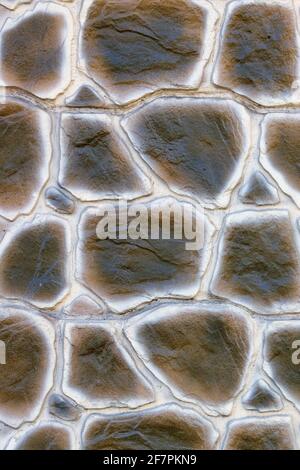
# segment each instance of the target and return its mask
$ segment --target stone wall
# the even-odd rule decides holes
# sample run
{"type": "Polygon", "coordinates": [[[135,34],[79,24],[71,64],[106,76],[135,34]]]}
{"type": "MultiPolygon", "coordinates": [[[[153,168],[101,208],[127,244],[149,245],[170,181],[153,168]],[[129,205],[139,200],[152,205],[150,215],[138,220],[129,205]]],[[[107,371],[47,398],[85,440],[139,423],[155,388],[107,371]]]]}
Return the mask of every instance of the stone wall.
{"type": "Polygon", "coordinates": [[[293,449],[299,447],[300,373],[300,263],[299,249],[300,209],[300,91],[299,49],[300,1],[238,0],[94,0],[52,1],[0,0],[0,83],[1,87],[0,130],[0,443],[2,449],[293,449]],[[105,201],[115,204],[119,199],[149,204],[189,203],[202,217],[204,244],[200,250],[186,251],[182,240],[100,240],[96,235],[97,218],[105,201]]]}

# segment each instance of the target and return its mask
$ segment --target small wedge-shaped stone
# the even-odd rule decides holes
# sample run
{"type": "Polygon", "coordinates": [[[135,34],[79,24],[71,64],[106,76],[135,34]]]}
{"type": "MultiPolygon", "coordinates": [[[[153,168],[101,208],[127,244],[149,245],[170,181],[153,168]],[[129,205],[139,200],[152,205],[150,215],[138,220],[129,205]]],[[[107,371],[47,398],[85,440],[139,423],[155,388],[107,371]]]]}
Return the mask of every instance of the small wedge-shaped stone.
{"type": "Polygon", "coordinates": [[[257,171],[252,174],[248,180],[245,185],[243,185],[239,191],[239,197],[241,201],[245,204],[254,204],[259,206],[264,205],[270,205],[277,204],[279,201],[278,191],[274,186],[270,184],[264,175],[261,172],[257,171]]]}
{"type": "Polygon", "coordinates": [[[93,88],[87,85],[81,85],[76,91],[73,95],[65,99],[66,106],[73,107],[106,107],[108,103],[107,104],[107,100],[103,100],[93,88]]]}
{"type": "Polygon", "coordinates": [[[51,154],[50,131],[50,120],[47,114],[27,102],[10,98],[2,98],[0,105],[0,133],[1,137],[0,146],[0,214],[11,220],[21,213],[29,212],[37,201],[40,191],[48,176],[48,167],[51,154]]]}
{"type": "Polygon", "coordinates": [[[264,356],[264,368],[268,374],[273,380],[283,393],[290,401],[294,402],[298,409],[300,409],[300,389],[299,385],[300,381],[300,321],[295,320],[288,322],[289,321],[273,322],[268,328],[265,335],[264,356]]]}
{"type": "Polygon", "coordinates": [[[212,425],[200,415],[189,409],[172,404],[162,406],[145,411],[108,415],[93,415],[88,418],[85,424],[83,434],[83,448],[89,450],[209,450],[214,448],[217,437],[217,434],[212,425]]]}
{"type": "Polygon", "coordinates": [[[292,2],[261,2],[249,0],[243,1],[238,0],[229,5],[223,30],[220,54],[214,79],[217,84],[231,89],[256,101],[263,104],[281,103],[290,98],[293,90],[294,82],[297,78],[297,30],[295,18],[296,16],[292,2]]]}
{"type": "Polygon", "coordinates": [[[100,326],[87,324],[67,325],[65,333],[65,366],[63,387],[65,394],[71,397],[86,408],[102,408],[114,406],[136,407],[153,401],[153,391],[151,386],[141,373],[137,369],[136,364],[121,344],[117,335],[112,326],[104,324],[100,326]]]}
{"type": "Polygon", "coordinates": [[[18,433],[17,436],[13,437],[9,444],[8,450],[16,449],[14,450],[47,451],[54,451],[71,450],[73,446],[73,436],[72,432],[68,427],[53,421],[46,421],[40,423],[25,434],[18,433]]]}
{"type": "Polygon", "coordinates": [[[170,0],[166,3],[156,0],[95,0],[84,2],[82,14],[83,28],[81,39],[81,65],[94,80],[105,87],[115,101],[120,103],[139,98],[144,94],[154,91],[160,88],[189,87],[195,87],[200,83],[203,67],[208,57],[211,44],[207,39],[207,35],[217,17],[206,1],[197,2],[186,0],[170,0]]]}
{"type": "MultiPolygon", "coordinates": [[[[126,206],[124,210],[118,206],[105,204],[96,208],[89,208],[83,212],[79,225],[79,240],[77,250],[77,279],[117,310],[122,311],[159,297],[180,297],[189,298],[195,296],[199,288],[203,258],[203,245],[189,249],[186,238],[176,239],[172,236],[177,227],[184,224],[184,211],[179,217],[179,222],[172,217],[172,211],[189,207],[194,208],[189,204],[184,206],[173,198],[161,198],[146,203],[142,205],[138,204],[126,206]],[[147,213],[149,232],[159,219],[154,215],[159,213],[170,214],[170,239],[163,239],[161,233],[154,239],[151,234],[147,234],[147,238],[132,239],[127,232],[127,227],[136,219],[128,217],[128,225],[123,226],[121,218],[133,209],[139,209],[143,214],[146,209],[147,213]],[[119,233],[126,238],[98,239],[97,230],[98,225],[103,219],[103,215],[108,211],[116,214],[117,238],[119,233]]],[[[203,238],[209,237],[206,232],[208,226],[205,222],[203,216],[195,211],[194,213],[197,226],[197,236],[203,234],[203,238]]]]}
{"type": "Polygon", "coordinates": [[[260,159],[262,164],[266,169],[271,174],[281,187],[284,192],[293,198],[296,204],[300,207],[300,113],[271,113],[264,118],[262,126],[261,153],[260,159]]]}
{"type": "Polygon", "coordinates": [[[69,197],[62,191],[58,188],[54,187],[49,187],[45,192],[46,204],[57,212],[63,214],[71,214],[74,212],[75,206],[74,200],[69,197]]]}
{"type": "Polygon", "coordinates": [[[254,417],[237,420],[230,422],[223,447],[226,450],[295,450],[295,438],[291,420],[289,417],[285,416],[276,415],[276,417],[270,417],[258,418],[254,417]]]}
{"type": "Polygon", "coordinates": [[[251,352],[251,324],[241,310],[225,304],[204,301],[194,304],[169,304],[162,307],[156,307],[150,312],[146,312],[145,316],[135,324],[136,319],[133,319],[133,325],[127,328],[126,333],[138,354],[146,364],[148,368],[172,389],[174,394],[180,399],[205,402],[209,406],[216,406],[231,401],[238,392],[242,384],[251,352]]]}
{"type": "Polygon", "coordinates": [[[67,256],[70,244],[68,227],[65,221],[56,216],[48,215],[38,215],[32,220],[25,223],[6,235],[2,243],[0,254],[0,292],[7,297],[25,300],[39,307],[48,307],[54,305],[63,298],[67,291],[67,256]]]}
{"type": "Polygon", "coordinates": [[[54,332],[50,323],[46,320],[39,317],[32,311],[18,307],[11,307],[3,303],[0,308],[0,341],[5,353],[0,365],[0,420],[14,427],[18,426],[24,421],[30,421],[35,419],[39,413],[44,399],[52,385],[55,356],[54,347],[54,332]]]}
{"type": "Polygon", "coordinates": [[[54,99],[69,84],[71,76],[71,57],[72,17],[67,8],[54,2],[38,2],[34,9],[30,10],[14,19],[9,19],[5,24],[1,32],[1,41],[0,52],[1,68],[0,72],[1,84],[21,88],[41,98],[54,99]]]}
{"type": "Polygon", "coordinates": [[[181,194],[192,196],[207,204],[224,206],[229,202],[230,189],[237,181],[241,174],[243,162],[248,150],[249,144],[245,125],[249,124],[249,117],[243,107],[229,100],[215,99],[166,97],[157,99],[128,115],[122,122],[133,144],[142,157],[157,174],[167,182],[171,189],[181,194]]]}
{"type": "Polygon", "coordinates": [[[68,315],[75,316],[85,316],[83,317],[98,316],[103,313],[103,309],[101,306],[88,296],[84,295],[79,295],[81,296],[76,297],[73,301],[64,308],[64,312],[68,315]]]}
{"type": "Polygon", "coordinates": [[[255,382],[249,391],[242,399],[243,406],[247,409],[262,412],[277,411],[283,409],[283,404],[280,395],[273,390],[264,380],[260,379],[255,382]]]}
{"type": "Polygon", "coordinates": [[[262,314],[283,313],[292,309],[299,303],[300,290],[299,283],[300,269],[298,245],[288,211],[284,210],[270,210],[258,211],[254,210],[234,213],[226,217],[223,228],[223,234],[218,247],[218,257],[211,286],[211,292],[220,297],[224,297],[244,305],[262,314]]]}
{"type": "Polygon", "coordinates": [[[70,421],[74,421],[79,419],[81,411],[79,406],[74,402],[68,398],[62,395],[57,394],[53,394],[49,399],[49,412],[53,415],[63,420],[70,421]]]}
{"type": "Polygon", "coordinates": [[[149,180],[137,167],[131,158],[129,150],[118,134],[111,117],[100,114],[67,114],[62,115],[61,134],[61,159],[59,179],[61,185],[82,200],[94,201],[95,200],[121,197],[131,199],[148,193],[150,189],[149,180]]]}

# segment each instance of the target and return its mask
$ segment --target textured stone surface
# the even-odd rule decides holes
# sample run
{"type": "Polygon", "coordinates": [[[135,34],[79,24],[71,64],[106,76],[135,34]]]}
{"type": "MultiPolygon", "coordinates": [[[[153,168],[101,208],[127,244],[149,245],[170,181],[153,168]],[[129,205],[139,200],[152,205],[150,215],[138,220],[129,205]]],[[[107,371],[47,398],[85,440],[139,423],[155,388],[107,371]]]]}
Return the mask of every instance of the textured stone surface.
{"type": "Polygon", "coordinates": [[[181,194],[186,194],[194,197],[207,204],[225,205],[228,201],[228,189],[234,183],[241,173],[241,166],[248,148],[247,137],[244,126],[249,121],[245,110],[241,107],[228,100],[177,98],[171,97],[155,100],[124,119],[123,124],[136,148],[152,169],[167,182],[171,189],[181,194]]]}
{"type": "Polygon", "coordinates": [[[84,295],[79,295],[81,296],[76,297],[72,302],[65,307],[64,311],[67,315],[76,316],[97,316],[103,314],[103,308],[96,302],[88,296],[84,295]]]}
{"type": "Polygon", "coordinates": [[[49,399],[49,412],[54,416],[66,421],[76,421],[80,416],[80,408],[76,403],[69,399],[61,395],[57,394],[52,394],[49,399]]]}
{"type": "MultiPolygon", "coordinates": [[[[267,372],[288,399],[295,403],[300,410],[300,391],[299,387],[300,375],[300,368],[297,359],[297,343],[300,339],[300,321],[294,321],[292,322],[275,322],[269,326],[265,334],[264,357],[264,367],[267,372]]],[[[300,343],[298,343],[298,351],[300,347],[300,343]]]]}
{"type": "Polygon", "coordinates": [[[298,0],[60,0],[0,0],[0,449],[140,449],[151,450],[214,449],[300,449],[300,272],[300,175],[300,46],[299,25],[300,5],[298,0]],[[191,229],[198,231],[190,241],[191,229]],[[100,234],[98,221],[106,233],[100,234]]]}
{"type": "Polygon", "coordinates": [[[85,107],[102,107],[106,104],[92,87],[85,85],[83,85],[77,89],[76,92],[65,100],[66,105],[70,107],[80,107],[78,108],[85,107]]]}
{"type": "Polygon", "coordinates": [[[113,119],[106,115],[64,114],[62,118],[61,129],[61,145],[60,184],[80,199],[92,201],[102,199],[123,197],[131,199],[149,192],[149,181],[134,164],[130,156],[130,152],[120,137],[113,123],[113,119]]]}
{"type": "Polygon", "coordinates": [[[274,186],[270,184],[264,175],[260,172],[256,170],[249,178],[245,185],[240,188],[239,195],[241,201],[245,204],[254,204],[258,206],[271,205],[277,204],[279,201],[278,191],[274,186]]]}
{"type": "Polygon", "coordinates": [[[22,88],[42,98],[55,98],[59,92],[63,91],[70,81],[70,35],[72,35],[72,21],[69,11],[61,5],[51,2],[39,2],[33,11],[29,11],[13,20],[7,21],[1,33],[1,46],[0,50],[1,66],[0,76],[4,85],[22,88]]]}
{"type": "Polygon", "coordinates": [[[300,181],[300,156],[299,158],[300,142],[299,134],[300,126],[300,114],[294,113],[279,113],[277,114],[271,114],[266,117],[263,122],[263,131],[261,143],[261,162],[279,183],[284,191],[292,197],[299,207],[300,181]]]}
{"type": "Polygon", "coordinates": [[[162,380],[170,385],[176,395],[187,400],[200,400],[211,406],[216,406],[232,399],[240,389],[249,359],[251,348],[251,325],[241,311],[225,304],[204,302],[191,306],[185,303],[180,306],[170,305],[154,310],[145,316],[142,321],[128,328],[127,334],[134,347],[150,369],[162,380]]]}
{"type": "Polygon", "coordinates": [[[40,215],[33,220],[21,225],[16,232],[7,235],[2,244],[0,273],[0,290],[4,295],[28,301],[38,306],[50,306],[62,299],[67,290],[67,265],[68,239],[69,235],[65,222],[55,216],[44,216],[40,215]]]}
{"type": "Polygon", "coordinates": [[[249,410],[253,410],[261,412],[276,411],[283,409],[283,404],[280,395],[273,390],[264,380],[260,379],[254,383],[248,393],[242,398],[242,402],[244,407],[249,410]]]}
{"type": "Polygon", "coordinates": [[[200,82],[201,74],[206,55],[205,50],[206,31],[208,24],[207,2],[200,3],[187,0],[170,0],[163,4],[158,0],[126,0],[121,3],[115,0],[95,0],[84,5],[84,21],[81,42],[82,63],[89,75],[101,85],[105,86],[115,101],[122,102],[139,97],[146,92],[150,92],[160,88],[164,88],[180,86],[194,86],[200,82]]]}
{"type": "MultiPolygon", "coordinates": [[[[186,250],[185,239],[175,239],[163,240],[160,234],[160,239],[140,239],[136,240],[126,239],[112,239],[100,240],[96,234],[96,228],[102,218],[100,209],[89,208],[83,214],[79,226],[79,242],[77,250],[77,277],[82,283],[104,299],[114,308],[118,310],[125,310],[146,301],[159,297],[172,297],[176,296],[191,297],[195,295],[199,287],[200,266],[202,249],[197,251],[186,250]]],[[[168,198],[157,201],[157,207],[161,208],[172,207],[173,199],[168,198]]],[[[177,222],[171,219],[172,232],[177,222]]],[[[152,218],[152,212],[148,213],[150,225],[152,218]]],[[[205,222],[200,218],[200,228],[205,222]]],[[[122,232],[122,224],[117,229],[122,232]]]]}
{"type": "Polygon", "coordinates": [[[297,304],[300,292],[298,280],[300,272],[299,253],[291,221],[287,211],[271,211],[247,211],[228,216],[223,229],[223,236],[218,248],[219,256],[216,266],[211,289],[214,294],[239,302],[262,313],[282,312],[287,311],[297,304]]]}
{"type": "Polygon", "coordinates": [[[297,38],[295,16],[292,3],[287,1],[285,5],[279,2],[272,2],[243,1],[239,0],[230,4],[228,11],[223,34],[218,66],[215,80],[218,85],[224,86],[260,102],[271,102],[282,101],[291,94],[294,82],[297,78],[297,38]]]}
{"type": "Polygon", "coordinates": [[[279,417],[249,418],[230,422],[224,445],[225,450],[294,450],[295,448],[294,436],[291,422],[289,418],[285,416],[277,416],[279,417]]]}
{"type": "Polygon", "coordinates": [[[23,421],[34,420],[38,415],[46,394],[52,385],[55,356],[54,355],[54,332],[49,322],[40,318],[32,312],[23,308],[11,307],[5,304],[1,304],[0,311],[0,340],[6,344],[6,363],[0,366],[0,420],[12,426],[19,426],[23,421]]]}
{"type": "Polygon", "coordinates": [[[182,408],[176,405],[167,405],[155,409],[142,412],[136,412],[112,415],[92,415],[85,424],[83,439],[83,448],[90,450],[101,450],[105,449],[112,450],[190,450],[213,449],[217,435],[211,425],[198,414],[188,409],[182,408]]]}
{"type": "Polygon", "coordinates": [[[48,177],[48,167],[51,153],[50,138],[50,120],[46,113],[24,101],[7,98],[2,98],[0,106],[0,133],[1,137],[0,146],[0,214],[12,220],[21,213],[30,212],[37,200],[41,189],[48,177]]]}
{"type": "Polygon", "coordinates": [[[138,371],[135,363],[122,345],[113,338],[116,334],[112,328],[108,329],[103,323],[102,327],[97,325],[75,326],[67,326],[65,346],[65,358],[64,389],[67,395],[71,396],[85,407],[100,408],[114,406],[124,406],[135,407],[153,401],[153,394],[151,386],[138,371]]]}
{"type": "Polygon", "coordinates": [[[36,428],[34,428],[26,433],[24,437],[17,440],[15,448],[17,450],[26,450],[37,451],[46,450],[50,451],[71,450],[72,448],[72,437],[69,429],[68,428],[54,422],[52,423],[42,423],[36,428]]]}
{"type": "Polygon", "coordinates": [[[74,201],[68,196],[58,188],[54,187],[49,187],[45,192],[46,204],[57,212],[63,214],[73,214],[75,207],[74,201]]]}

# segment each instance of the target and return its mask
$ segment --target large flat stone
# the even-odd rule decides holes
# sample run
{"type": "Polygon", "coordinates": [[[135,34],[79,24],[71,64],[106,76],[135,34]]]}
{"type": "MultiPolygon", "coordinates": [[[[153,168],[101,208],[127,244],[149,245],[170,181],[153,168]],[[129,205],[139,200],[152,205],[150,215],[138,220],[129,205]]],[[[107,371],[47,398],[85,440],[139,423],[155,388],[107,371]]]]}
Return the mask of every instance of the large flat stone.
{"type": "Polygon", "coordinates": [[[213,448],[216,442],[217,434],[211,424],[205,420],[197,413],[177,405],[166,405],[144,411],[111,415],[92,415],[85,423],[83,434],[83,448],[89,450],[209,450],[213,448]]]}
{"type": "Polygon", "coordinates": [[[246,129],[249,124],[249,116],[243,107],[229,100],[202,98],[165,97],[154,100],[129,114],[123,119],[122,124],[133,144],[142,157],[148,164],[168,185],[171,189],[180,194],[191,196],[210,206],[226,206],[229,200],[231,190],[240,177],[244,160],[247,154],[249,145],[248,136],[246,129]]]}

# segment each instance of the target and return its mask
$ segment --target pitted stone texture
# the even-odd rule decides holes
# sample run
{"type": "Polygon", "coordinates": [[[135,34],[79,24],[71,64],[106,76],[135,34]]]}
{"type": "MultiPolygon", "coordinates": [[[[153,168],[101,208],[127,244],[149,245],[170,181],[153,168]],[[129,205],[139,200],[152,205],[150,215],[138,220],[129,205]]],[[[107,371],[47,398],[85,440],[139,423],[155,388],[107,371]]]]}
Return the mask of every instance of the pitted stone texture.
{"type": "Polygon", "coordinates": [[[273,322],[268,328],[265,334],[264,357],[264,368],[268,374],[287,398],[294,403],[300,410],[300,389],[299,385],[300,381],[300,355],[299,351],[300,347],[300,321],[294,320],[289,322],[285,321],[277,322],[273,322]]]}
{"type": "Polygon", "coordinates": [[[280,395],[273,390],[264,380],[260,379],[253,384],[251,388],[247,394],[243,396],[242,401],[244,407],[248,410],[253,410],[261,412],[278,411],[283,408],[283,404],[280,395]]]}
{"type": "Polygon", "coordinates": [[[69,249],[69,231],[65,221],[56,216],[48,215],[38,215],[34,219],[23,224],[7,235],[2,243],[0,254],[0,292],[7,297],[25,300],[39,307],[48,307],[56,304],[64,297],[68,289],[67,257],[69,249]]]}
{"type": "Polygon", "coordinates": [[[117,333],[111,325],[95,325],[90,324],[67,325],[65,333],[65,359],[64,382],[63,387],[65,394],[71,397],[86,408],[102,408],[114,406],[121,407],[136,407],[152,402],[154,398],[152,387],[142,374],[137,369],[137,365],[122,345],[117,333]]]}
{"type": "MultiPolygon", "coordinates": [[[[35,427],[26,433],[23,438],[16,439],[16,441],[14,449],[19,450],[44,451],[52,451],[71,450],[73,445],[73,437],[69,428],[55,422],[44,422],[40,423],[35,427]]],[[[12,447],[14,440],[9,446],[12,447]]]]}
{"type": "Polygon", "coordinates": [[[81,410],[79,406],[74,402],[68,398],[62,395],[56,394],[52,394],[49,399],[49,410],[50,414],[59,418],[66,421],[75,421],[80,418],[81,410]]]}
{"type": "Polygon", "coordinates": [[[172,404],[159,407],[144,411],[110,415],[94,415],[90,416],[85,424],[83,436],[83,447],[88,450],[209,450],[214,448],[217,436],[216,432],[210,423],[202,418],[199,414],[189,409],[172,404]]]}
{"type": "Polygon", "coordinates": [[[276,2],[272,3],[252,1],[238,1],[229,4],[222,36],[220,54],[214,79],[217,84],[231,89],[260,103],[265,104],[280,103],[291,99],[294,83],[297,78],[297,32],[295,17],[295,13],[292,2],[276,2]]]}
{"type": "Polygon", "coordinates": [[[235,302],[240,303],[262,314],[283,313],[290,311],[298,305],[300,292],[299,285],[300,266],[298,245],[295,238],[294,228],[287,210],[270,210],[258,211],[254,210],[234,213],[226,217],[218,250],[218,258],[211,286],[211,292],[217,296],[227,298],[235,302]]]}
{"type": "MultiPolygon", "coordinates": [[[[89,208],[83,212],[79,225],[79,240],[77,250],[77,276],[78,280],[118,311],[124,311],[147,301],[161,297],[191,297],[195,296],[199,288],[202,260],[203,262],[202,249],[186,249],[186,239],[175,239],[171,236],[169,240],[162,239],[161,234],[158,239],[142,239],[134,240],[130,238],[124,239],[99,239],[96,232],[99,223],[109,206],[105,205],[101,208],[89,208]]],[[[152,209],[166,211],[174,207],[175,200],[171,198],[163,198],[145,203],[148,213],[149,229],[156,219],[152,214],[152,209]]],[[[194,212],[198,227],[198,235],[208,227],[201,214],[194,212]]],[[[117,226],[117,232],[121,232],[124,228],[121,221],[116,216],[117,226]]],[[[171,235],[177,225],[177,221],[171,218],[171,235]]],[[[118,207],[112,205],[112,209],[116,209],[118,215],[118,207]]],[[[128,206],[129,210],[139,205],[128,206]]],[[[123,214],[122,209],[119,214],[123,214]]]]}
{"type": "Polygon", "coordinates": [[[17,427],[24,421],[30,421],[37,418],[46,395],[52,385],[55,358],[54,343],[54,332],[51,324],[31,311],[2,304],[0,308],[0,340],[5,343],[6,351],[6,363],[0,366],[0,420],[12,426],[17,427]]]}
{"type": "Polygon", "coordinates": [[[281,187],[284,192],[291,196],[297,205],[300,206],[299,198],[300,196],[300,131],[300,113],[271,113],[264,118],[262,126],[261,155],[261,163],[266,169],[271,174],[281,187]]]}
{"type": "Polygon", "coordinates": [[[240,188],[239,193],[239,197],[241,201],[245,204],[254,204],[259,206],[264,205],[273,205],[279,203],[279,198],[277,189],[272,185],[268,181],[266,177],[260,172],[256,171],[257,172],[252,173],[250,177],[246,183],[240,188]]]}
{"type": "Polygon", "coordinates": [[[202,72],[208,56],[208,32],[211,28],[216,16],[204,1],[200,3],[187,0],[169,0],[165,3],[155,0],[123,0],[120,4],[119,0],[95,0],[85,5],[86,11],[84,15],[81,45],[82,65],[94,80],[105,87],[115,101],[120,103],[139,98],[146,93],[152,92],[160,88],[189,87],[196,87],[200,83],[202,72]]]}
{"type": "Polygon", "coordinates": [[[41,189],[48,177],[48,167],[51,154],[50,131],[50,120],[47,114],[27,102],[10,98],[2,98],[0,106],[0,133],[1,137],[0,146],[0,214],[11,220],[21,213],[30,212],[37,200],[41,189]]]}
{"type": "Polygon", "coordinates": [[[225,304],[210,302],[200,302],[194,305],[182,303],[181,305],[171,304],[162,307],[154,308],[151,312],[147,312],[144,318],[135,324],[135,318],[132,325],[125,331],[138,354],[154,374],[169,386],[177,398],[194,401],[200,400],[209,406],[218,409],[218,406],[231,401],[240,390],[251,354],[251,342],[252,326],[250,322],[241,310],[225,304]]]}
{"type": "Polygon", "coordinates": [[[71,214],[74,212],[75,206],[74,200],[72,199],[62,191],[58,188],[54,187],[49,187],[45,192],[46,204],[57,212],[63,214],[71,214]]]}
{"type": "Polygon", "coordinates": [[[229,200],[231,187],[236,183],[241,174],[243,161],[247,153],[249,144],[246,129],[249,119],[248,115],[243,107],[229,100],[194,98],[167,97],[157,99],[128,115],[123,121],[123,125],[136,149],[153,170],[177,193],[194,197],[206,204],[225,206],[229,200]]]}
{"type": "Polygon", "coordinates": [[[9,19],[5,24],[1,32],[1,47],[0,51],[1,61],[1,68],[0,75],[2,84],[21,88],[41,98],[54,99],[69,84],[71,77],[71,52],[72,18],[68,9],[63,6],[53,2],[40,2],[32,9],[14,19],[9,19]]]}
{"type": "Polygon", "coordinates": [[[233,421],[229,425],[225,441],[223,447],[226,450],[295,450],[295,442],[294,433],[290,417],[277,415],[276,417],[270,417],[258,418],[254,417],[233,421]]]}
{"type": "Polygon", "coordinates": [[[87,295],[81,295],[76,297],[73,301],[64,308],[64,313],[71,316],[75,316],[91,317],[98,316],[103,314],[103,308],[96,302],[87,295]]]}
{"type": "Polygon", "coordinates": [[[71,114],[67,113],[62,115],[61,134],[61,158],[59,180],[61,185],[79,198],[86,201],[123,197],[129,199],[144,195],[150,192],[149,180],[134,163],[129,150],[120,136],[113,122],[113,118],[103,114],[71,114]]]}
{"type": "Polygon", "coordinates": [[[91,108],[98,107],[107,107],[108,103],[107,99],[100,97],[98,93],[91,87],[87,85],[81,85],[72,96],[66,98],[65,102],[66,106],[73,107],[93,107],[91,108]]]}

